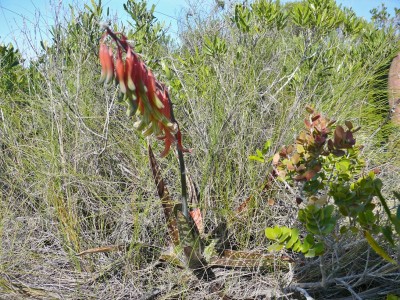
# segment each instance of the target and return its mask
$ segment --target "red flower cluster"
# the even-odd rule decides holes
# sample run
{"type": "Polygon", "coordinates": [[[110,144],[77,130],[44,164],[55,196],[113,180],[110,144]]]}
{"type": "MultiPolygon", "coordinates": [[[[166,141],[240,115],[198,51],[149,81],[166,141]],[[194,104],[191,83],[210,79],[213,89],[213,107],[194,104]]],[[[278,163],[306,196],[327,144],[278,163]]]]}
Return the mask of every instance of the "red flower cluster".
{"type": "Polygon", "coordinates": [[[102,69],[100,80],[108,84],[115,78],[119,86],[120,90],[124,95],[124,99],[128,106],[127,113],[130,118],[135,114],[138,116],[138,121],[134,123],[134,127],[142,132],[145,137],[154,134],[159,140],[164,140],[165,146],[161,156],[166,156],[169,152],[171,145],[176,144],[181,151],[188,152],[188,150],[183,148],[181,141],[181,135],[178,124],[174,119],[173,115],[172,106],[166,86],[156,80],[152,72],[139,57],[128,43],[126,37],[122,34],[112,32],[107,26],[106,32],[101,39],[100,44],[99,56],[102,69]],[[109,35],[116,45],[116,59],[114,56],[112,48],[106,45],[106,39],[109,35]]]}

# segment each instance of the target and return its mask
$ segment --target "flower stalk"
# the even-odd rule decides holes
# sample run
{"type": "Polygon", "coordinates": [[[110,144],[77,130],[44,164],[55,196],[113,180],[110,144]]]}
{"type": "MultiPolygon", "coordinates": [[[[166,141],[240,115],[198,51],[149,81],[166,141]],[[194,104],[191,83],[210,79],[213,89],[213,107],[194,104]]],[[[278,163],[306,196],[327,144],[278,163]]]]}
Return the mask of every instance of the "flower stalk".
{"type": "Polygon", "coordinates": [[[137,120],[134,124],[135,128],[142,133],[145,137],[153,135],[159,140],[164,141],[164,150],[160,153],[161,157],[167,156],[172,146],[175,145],[178,153],[180,168],[182,195],[182,213],[189,220],[189,210],[187,200],[187,190],[185,168],[183,152],[190,152],[182,146],[182,136],[177,122],[174,117],[172,105],[167,87],[163,84],[157,81],[152,71],[146,65],[128,42],[126,36],[120,33],[115,33],[107,26],[105,26],[105,32],[100,41],[99,57],[102,69],[100,81],[109,84],[115,79],[123,96],[124,101],[127,106],[127,116],[132,117],[136,116],[137,120]],[[114,51],[116,54],[114,58],[114,51]]]}

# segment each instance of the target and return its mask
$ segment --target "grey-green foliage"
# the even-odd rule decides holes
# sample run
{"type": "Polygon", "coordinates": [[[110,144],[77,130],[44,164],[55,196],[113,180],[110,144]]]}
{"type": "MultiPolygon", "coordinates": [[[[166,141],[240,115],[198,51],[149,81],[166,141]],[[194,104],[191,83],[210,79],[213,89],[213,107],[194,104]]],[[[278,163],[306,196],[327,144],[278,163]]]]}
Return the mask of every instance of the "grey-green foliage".
{"type": "Polygon", "coordinates": [[[371,17],[372,20],[379,28],[388,29],[390,28],[399,31],[399,27],[400,23],[399,24],[400,16],[400,9],[398,8],[394,8],[394,15],[392,16],[389,11],[388,13],[387,6],[383,3],[380,4],[382,5],[378,8],[373,8],[370,12],[372,16],[371,17]]]}
{"type": "MultiPolygon", "coordinates": [[[[84,10],[78,10],[70,4],[69,7],[69,22],[59,22],[51,27],[50,32],[52,38],[50,46],[45,41],[41,41],[41,45],[46,54],[45,55],[54,54],[64,54],[64,59],[66,63],[70,63],[74,60],[71,58],[81,53],[88,55],[98,54],[97,44],[102,32],[100,24],[103,17],[103,9],[101,0],[97,3],[93,0],[91,0],[91,6],[84,4],[84,10]],[[82,51],[83,48],[87,48],[88,51],[82,51]]],[[[108,9],[106,14],[108,17],[108,9]]],[[[88,56],[85,57],[87,60],[88,56]]]]}
{"type": "Polygon", "coordinates": [[[159,59],[163,54],[163,48],[167,47],[170,41],[165,28],[164,23],[159,22],[154,14],[156,6],[154,4],[149,8],[146,0],[137,1],[129,0],[123,5],[125,11],[130,15],[132,22],[128,20],[129,27],[126,33],[129,39],[130,39],[134,42],[135,50],[140,53],[143,53],[147,55],[147,61],[154,59],[159,59]]]}
{"type": "Polygon", "coordinates": [[[0,45],[0,94],[12,94],[16,90],[20,92],[26,91],[27,87],[27,82],[23,66],[23,59],[18,49],[15,49],[13,45],[9,44],[8,46],[4,45],[0,45]]]}

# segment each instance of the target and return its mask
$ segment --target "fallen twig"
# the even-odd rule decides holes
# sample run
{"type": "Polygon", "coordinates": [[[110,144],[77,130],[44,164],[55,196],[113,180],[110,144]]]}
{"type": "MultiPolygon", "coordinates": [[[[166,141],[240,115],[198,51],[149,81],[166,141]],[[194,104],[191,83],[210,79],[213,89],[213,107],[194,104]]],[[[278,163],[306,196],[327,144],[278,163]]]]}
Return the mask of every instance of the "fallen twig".
{"type": "Polygon", "coordinates": [[[303,295],[306,299],[307,300],[314,300],[314,298],[310,296],[306,290],[297,286],[290,286],[284,289],[285,294],[286,293],[291,292],[298,292],[303,295]]]}
{"type": "Polygon", "coordinates": [[[355,299],[360,300],[362,300],[362,298],[357,295],[357,293],[353,290],[351,286],[343,280],[340,279],[336,279],[336,281],[342,285],[353,295],[355,299]]]}

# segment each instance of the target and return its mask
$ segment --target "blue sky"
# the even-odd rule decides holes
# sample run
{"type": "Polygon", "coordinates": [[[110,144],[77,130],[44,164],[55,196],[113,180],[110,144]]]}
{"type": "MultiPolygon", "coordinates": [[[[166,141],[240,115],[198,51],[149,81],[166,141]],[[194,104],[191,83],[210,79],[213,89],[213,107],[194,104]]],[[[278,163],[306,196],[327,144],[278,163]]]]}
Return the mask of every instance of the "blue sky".
{"type": "MultiPolygon", "coordinates": [[[[44,34],[51,24],[54,23],[53,16],[53,12],[63,5],[67,6],[70,2],[71,4],[78,3],[79,8],[83,6],[84,1],[66,0],[0,0],[0,43],[7,44],[11,41],[14,43],[22,42],[20,38],[21,31],[37,27],[41,27],[38,31],[44,34]]],[[[157,13],[154,13],[158,19],[165,21],[166,25],[171,25],[169,30],[177,32],[177,20],[179,13],[183,7],[187,7],[185,0],[148,0],[149,5],[155,4],[157,13]]],[[[105,7],[109,7],[113,16],[116,12],[121,20],[127,15],[123,9],[123,3],[126,3],[126,0],[103,0],[102,2],[105,7]]],[[[90,0],[85,1],[91,7],[90,0]]]]}
{"type": "MultiPolygon", "coordinates": [[[[78,3],[82,7],[82,1],[74,0],[0,0],[0,44],[7,44],[11,42],[18,45],[17,46],[23,51],[37,45],[38,41],[45,39],[48,33],[48,29],[54,22],[52,12],[69,3],[78,3]],[[26,35],[20,33],[23,32],[28,32],[31,39],[26,39],[26,35]]],[[[166,25],[170,25],[170,34],[176,34],[177,30],[177,20],[182,9],[188,7],[187,0],[148,0],[148,4],[156,4],[156,17],[160,20],[165,21],[166,25]]],[[[369,10],[383,3],[388,7],[389,13],[393,14],[393,7],[400,7],[400,0],[337,0],[337,2],[347,7],[352,7],[358,15],[368,19],[370,16],[369,10]]],[[[113,14],[117,13],[120,20],[125,18],[126,14],[123,10],[122,5],[127,0],[103,0],[103,5],[110,8],[110,10],[113,14]]],[[[215,0],[206,0],[212,4],[215,0]]],[[[85,1],[90,4],[90,0],[85,1]]],[[[191,0],[192,3],[196,1],[191,0]]]]}

